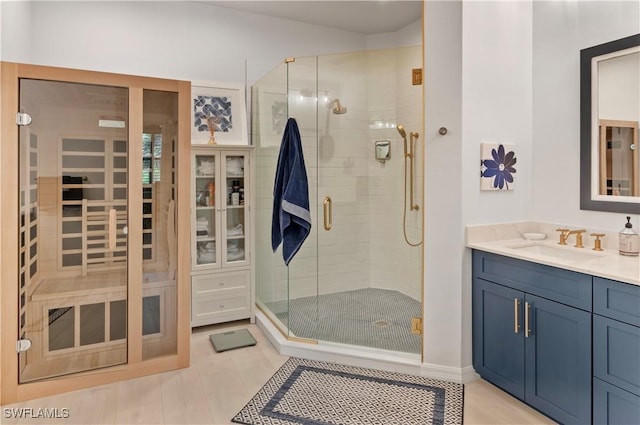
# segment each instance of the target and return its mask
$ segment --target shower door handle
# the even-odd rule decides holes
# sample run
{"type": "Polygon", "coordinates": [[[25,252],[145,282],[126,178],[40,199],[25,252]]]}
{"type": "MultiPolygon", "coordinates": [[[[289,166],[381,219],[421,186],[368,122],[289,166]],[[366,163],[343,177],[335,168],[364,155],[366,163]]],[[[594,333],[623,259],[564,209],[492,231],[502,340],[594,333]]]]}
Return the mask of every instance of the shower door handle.
{"type": "Polygon", "coordinates": [[[327,196],[328,197],[325,197],[323,202],[324,216],[324,229],[328,231],[331,230],[332,226],[332,202],[331,198],[327,196]]]}

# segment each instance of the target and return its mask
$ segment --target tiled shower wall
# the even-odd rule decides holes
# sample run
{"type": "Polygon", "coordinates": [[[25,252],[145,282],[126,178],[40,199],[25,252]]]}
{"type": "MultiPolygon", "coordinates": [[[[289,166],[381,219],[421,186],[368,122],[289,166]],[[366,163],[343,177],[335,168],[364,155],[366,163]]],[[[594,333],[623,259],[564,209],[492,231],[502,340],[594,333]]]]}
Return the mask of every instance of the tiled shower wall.
{"type": "MultiPolygon", "coordinates": [[[[422,247],[408,247],[403,238],[403,182],[404,164],[402,140],[394,126],[402,123],[408,132],[421,132],[421,86],[411,86],[411,69],[421,67],[420,47],[414,47],[296,59],[287,70],[285,63],[254,85],[253,100],[252,138],[257,153],[256,222],[257,298],[265,302],[370,287],[394,289],[417,299],[421,297],[422,247]],[[283,126],[287,116],[296,118],[299,126],[308,176],[313,226],[311,234],[287,270],[283,262],[280,250],[274,255],[270,250],[270,240],[273,181],[283,126]],[[374,157],[375,140],[390,140],[392,145],[391,160],[381,165],[374,157]],[[330,232],[323,229],[323,205],[324,196],[331,197],[333,204],[333,226],[330,232]],[[347,110],[346,114],[333,114],[327,104],[336,97],[347,110]],[[286,100],[288,110],[282,111],[278,105],[286,100]],[[288,99],[286,94],[287,76],[289,88],[288,99]],[[291,283],[287,288],[287,273],[291,283]]],[[[407,231],[410,241],[417,242],[421,236],[422,210],[407,213],[407,231]]],[[[419,138],[416,153],[415,202],[422,205],[422,146],[419,138]]]]}

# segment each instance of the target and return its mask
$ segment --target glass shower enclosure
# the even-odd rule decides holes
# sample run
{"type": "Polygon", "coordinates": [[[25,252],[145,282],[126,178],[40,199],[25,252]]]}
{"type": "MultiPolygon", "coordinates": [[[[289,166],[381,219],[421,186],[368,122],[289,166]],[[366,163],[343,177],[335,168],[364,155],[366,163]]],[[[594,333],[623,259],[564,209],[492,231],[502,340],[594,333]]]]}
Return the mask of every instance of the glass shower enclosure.
{"type": "Polygon", "coordinates": [[[422,351],[421,335],[411,333],[412,318],[422,318],[422,249],[423,207],[422,86],[412,82],[412,70],[423,67],[421,48],[417,46],[290,59],[275,68],[252,86],[252,138],[256,151],[256,252],[256,299],[258,307],[288,338],[352,345],[419,355],[422,351]],[[274,178],[284,126],[289,117],[296,118],[300,131],[308,180],[312,223],[311,233],[289,266],[285,267],[280,247],[274,254],[271,248],[271,230],[274,178]],[[389,157],[376,155],[376,146],[390,146],[389,157]],[[415,194],[412,206],[409,199],[411,183],[415,194]],[[407,130],[404,138],[397,126],[407,130]]]}

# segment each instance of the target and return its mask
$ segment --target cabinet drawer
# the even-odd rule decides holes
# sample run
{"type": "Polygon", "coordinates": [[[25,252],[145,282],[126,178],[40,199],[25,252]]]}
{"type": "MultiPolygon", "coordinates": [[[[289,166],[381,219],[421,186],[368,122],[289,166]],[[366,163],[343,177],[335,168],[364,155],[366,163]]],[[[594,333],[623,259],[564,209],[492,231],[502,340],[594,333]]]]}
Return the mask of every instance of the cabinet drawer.
{"type": "Polygon", "coordinates": [[[568,305],[588,311],[592,311],[592,276],[584,274],[526,261],[489,253],[473,250],[473,275],[477,277],[568,305]]]}
{"type": "Polygon", "coordinates": [[[243,288],[248,288],[250,283],[250,271],[242,271],[238,272],[213,274],[198,275],[192,276],[192,296],[194,299],[197,297],[205,296],[214,292],[218,292],[224,290],[229,290],[243,288]]]}
{"type": "Polygon", "coordinates": [[[640,397],[623,390],[615,386],[594,377],[593,382],[593,425],[603,425],[640,424],[640,397]]]}
{"type": "Polygon", "coordinates": [[[594,376],[611,383],[625,390],[640,396],[640,328],[600,316],[593,315],[593,334],[594,376]]]}
{"type": "Polygon", "coordinates": [[[192,325],[197,326],[197,325],[215,323],[249,317],[250,315],[249,295],[245,291],[233,290],[221,296],[205,296],[192,299],[192,325]]]}
{"type": "Polygon", "coordinates": [[[598,277],[594,277],[594,312],[598,314],[640,327],[640,286],[633,285],[598,277]]]}

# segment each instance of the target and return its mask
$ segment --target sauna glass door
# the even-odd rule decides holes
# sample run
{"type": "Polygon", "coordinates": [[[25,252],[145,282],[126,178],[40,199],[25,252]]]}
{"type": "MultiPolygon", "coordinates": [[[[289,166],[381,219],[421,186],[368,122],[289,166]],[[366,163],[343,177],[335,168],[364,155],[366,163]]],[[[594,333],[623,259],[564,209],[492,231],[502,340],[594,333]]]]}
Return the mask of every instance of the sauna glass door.
{"type": "Polygon", "coordinates": [[[25,114],[20,129],[19,173],[19,334],[24,350],[20,352],[20,383],[127,363],[127,314],[128,120],[128,89],[124,88],[52,81],[21,79],[20,84],[20,111],[25,114]]]}

